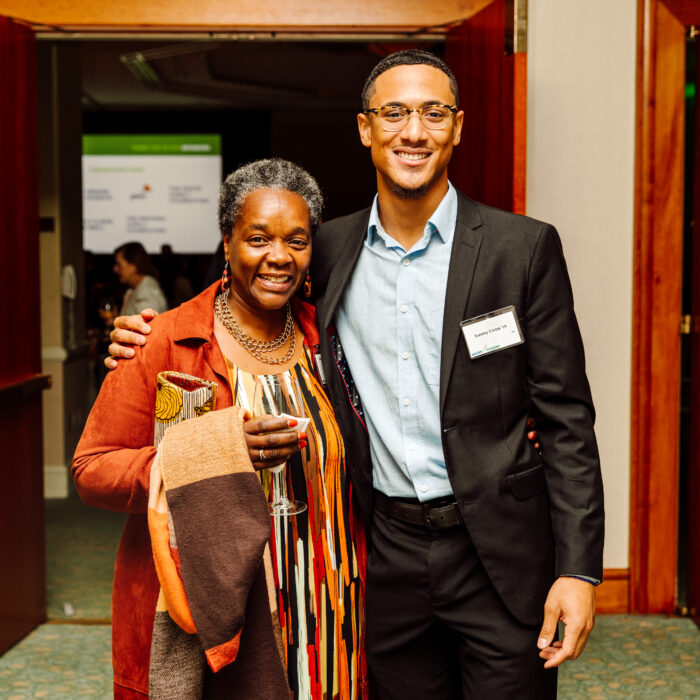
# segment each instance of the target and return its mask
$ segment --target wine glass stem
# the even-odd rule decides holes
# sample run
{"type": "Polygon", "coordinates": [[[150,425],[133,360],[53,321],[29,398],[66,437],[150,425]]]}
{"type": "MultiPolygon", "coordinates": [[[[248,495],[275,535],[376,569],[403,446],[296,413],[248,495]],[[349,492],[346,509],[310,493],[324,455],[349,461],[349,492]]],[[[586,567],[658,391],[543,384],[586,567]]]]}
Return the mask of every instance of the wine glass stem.
{"type": "Polygon", "coordinates": [[[281,506],[285,506],[289,503],[287,491],[286,472],[286,462],[277,468],[273,474],[273,503],[281,506]]]}

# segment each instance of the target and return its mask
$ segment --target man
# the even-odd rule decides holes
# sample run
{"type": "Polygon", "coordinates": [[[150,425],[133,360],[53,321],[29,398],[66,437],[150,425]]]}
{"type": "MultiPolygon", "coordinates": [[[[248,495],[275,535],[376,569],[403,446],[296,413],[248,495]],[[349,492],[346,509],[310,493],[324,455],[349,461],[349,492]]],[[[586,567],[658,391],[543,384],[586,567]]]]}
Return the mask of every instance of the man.
{"type": "MultiPolygon", "coordinates": [[[[463,128],[456,81],[446,65],[430,53],[412,50],[389,55],[375,67],[365,85],[358,125],[362,144],[369,148],[377,174],[377,196],[371,208],[324,224],[314,240],[314,277],[321,352],[330,395],[347,444],[353,489],[371,532],[367,577],[367,648],[373,692],[380,698],[556,698],[556,666],[581,653],[593,624],[596,584],[602,576],[603,498],[590,395],[568,277],[558,236],[552,226],[476,204],[455,190],[448,181],[447,167],[463,128]],[[534,416],[543,450],[541,456],[526,439],[527,419],[534,416]],[[566,624],[563,642],[555,641],[559,619],[566,624]]],[[[270,448],[281,445],[278,435],[270,435],[270,448]]]]}

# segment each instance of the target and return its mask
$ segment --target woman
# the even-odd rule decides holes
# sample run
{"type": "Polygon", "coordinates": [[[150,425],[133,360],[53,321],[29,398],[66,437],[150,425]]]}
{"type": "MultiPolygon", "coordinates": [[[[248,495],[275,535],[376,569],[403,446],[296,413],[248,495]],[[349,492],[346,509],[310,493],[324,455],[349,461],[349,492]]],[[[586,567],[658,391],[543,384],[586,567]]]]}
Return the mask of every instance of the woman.
{"type": "Polygon", "coordinates": [[[155,276],[156,270],[142,244],[137,242],[130,242],[122,245],[115,250],[113,271],[119,278],[120,282],[129,288],[125,294],[122,306],[121,313],[127,315],[136,313],[143,308],[148,306],[159,312],[167,310],[167,302],[160,286],[155,276]]]}
{"type": "MultiPolygon", "coordinates": [[[[299,379],[311,424],[298,438],[280,432],[274,450],[260,449],[258,433],[289,427],[283,418],[248,419],[230,441],[240,439],[256,470],[287,460],[287,483],[290,496],[308,504],[308,512],[289,518],[274,518],[269,557],[277,563],[271,568],[265,558],[269,600],[294,699],[365,697],[363,593],[364,542],[358,519],[353,518],[342,441],[333,413],[313,370],[312,353],[317,340],[311,307],[293,296],[308,278],[312,236],[321,218],[322,198],[317,183],[307,172],[287,161],[275,159],[254,162],[233,172],[221,186],[219,216],[227,261],[222,281],[152,323],[160,332],[133,359],[108,376],[92,411],[71,467],[80,496],[90,505],[130,512],[117,560],[113,598],[113,649],[116,698],[137,698],[148,694],[150,663],[151,697],[177,697],[178,682],[166,691],[153,691],[154,676],[161,680],[172,674],[162,672],[162,646],[155,648],[161,613],[170,589],[157,541],[148,542],[157,518],[175,523],[169,537],[171,553],[190,546],[195,558],[214,550],[214,558],[230,543],[236,557],[253,537],[222,534],[220,541],[186,523],[181,532],[175,515],[190,507],[192,520],[213,500],[230,518],[250,508],[256,493],[209,491],[205,500],[187,502],[185,489],[163,480],[170,514],[157,513],[154,475],[173,450],[191,456],[194,442],[230,407],[250,405],[254,375],[289,371],[299,379]],[[214,413],[167,428],[158,448],[154,447],[154,415],[163,410],[163,386],[156,377],[166,371],[200,386],[216,384],[214,413]]],[[[208,586],[226,586],[228,577],[241,574],[225,560],[222,567],[233,573],[192,582],[208,563],[179,561],[176,553],[174,570],[181,576],[193,621],[210,667],[231,651],[238,658],[215,673],[205,669],[201,697],[284,697],[264,690],[272,666],[265,662],[241,680],[239,669],[251,667],[249,638],[258,632],[248,616],[239,638],[211,647],[209,631],[226,612],[208,586]],[[207,594],[194,601],[199,585],[207,594]]],[[[180,631],[181,639],[167,648],[168,653],[197,637],[180,631]]],[[[263,488],[268,488],[269,476],[262,470],[263,488]]],[[[251,576],[262,570],[256,560],[251,576]]],[[[220,435],[209,439],[219,445],[220,435]]]]}

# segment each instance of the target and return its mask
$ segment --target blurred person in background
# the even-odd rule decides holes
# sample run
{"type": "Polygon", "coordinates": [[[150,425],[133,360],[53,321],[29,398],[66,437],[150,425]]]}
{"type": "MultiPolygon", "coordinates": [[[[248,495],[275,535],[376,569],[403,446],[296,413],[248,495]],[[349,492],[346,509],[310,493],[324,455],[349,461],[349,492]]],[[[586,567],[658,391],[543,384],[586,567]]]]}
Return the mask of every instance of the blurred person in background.
{"type": "Polygon", "coordinates": [[[135,242],[130,242],[122,245],[115,250],[113,271],[118,276],[121,283],[129,287],[124,297],[121,312],[125,314],[134,314],[146,307],[150,307],[161,313],[169,308],[164,294],[156,278],[157,272],[148,254],[141,243],[135,242]]]}

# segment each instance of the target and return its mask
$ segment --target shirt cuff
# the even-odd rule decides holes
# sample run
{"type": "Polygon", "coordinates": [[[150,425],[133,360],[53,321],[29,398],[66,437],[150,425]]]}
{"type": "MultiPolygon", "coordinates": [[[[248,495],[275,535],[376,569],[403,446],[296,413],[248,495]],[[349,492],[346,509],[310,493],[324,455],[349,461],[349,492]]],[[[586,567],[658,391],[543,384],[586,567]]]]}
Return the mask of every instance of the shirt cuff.
{"type": "Polygon", "coordinates": [[[585,581],[595,586],[599,585],[602,581],[595,578],[574,574],[563,574],[559,577],[564,577],[573,578],[585,581]]]}

